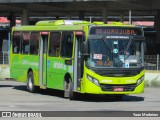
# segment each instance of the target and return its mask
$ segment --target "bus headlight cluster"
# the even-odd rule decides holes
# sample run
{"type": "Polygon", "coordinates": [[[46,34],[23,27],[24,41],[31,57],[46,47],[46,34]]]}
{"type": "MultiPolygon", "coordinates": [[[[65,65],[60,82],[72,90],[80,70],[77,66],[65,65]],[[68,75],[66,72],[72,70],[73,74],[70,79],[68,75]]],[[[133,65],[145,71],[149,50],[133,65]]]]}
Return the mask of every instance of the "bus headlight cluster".
{"type": "Polygon", "coordinates": [[[90,81],[99,86],[99,81],[96,79],[88,75],[87,76],[87,77],[90,81]]]}
{"type": "Polygon", "coordinates": [[[143,76],[137,80],[137,85],[139,85],[143,82],[144,78],[144,76],[143,76]]]}

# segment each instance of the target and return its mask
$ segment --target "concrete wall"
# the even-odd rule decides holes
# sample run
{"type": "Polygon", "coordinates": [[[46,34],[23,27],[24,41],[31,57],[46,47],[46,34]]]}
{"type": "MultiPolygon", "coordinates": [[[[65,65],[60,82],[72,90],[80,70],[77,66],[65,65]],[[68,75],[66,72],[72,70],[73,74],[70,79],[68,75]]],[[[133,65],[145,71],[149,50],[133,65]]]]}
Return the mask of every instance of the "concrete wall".
{"type": "Polygon", "coordinates": [[[146,71],[145,76],[145,86],[148,87],[160,87],[160,71],[146,71]]]}
{"type": "Polygon", "coordinates": [[[0,80],[4,80],[6,78],[10,78],[10,72],[9,65],[0,65],[0,80]]]}
{"type": "MultiPolygon", "coordinates": [[[[160,71],[146,71],[145,76],[145,86],[148,87],[160,87],[160,71]]],[[[4,80],[6,78],[10,78],[10,72],[9,65],[0,65],[0,80],[4,80]]]]}

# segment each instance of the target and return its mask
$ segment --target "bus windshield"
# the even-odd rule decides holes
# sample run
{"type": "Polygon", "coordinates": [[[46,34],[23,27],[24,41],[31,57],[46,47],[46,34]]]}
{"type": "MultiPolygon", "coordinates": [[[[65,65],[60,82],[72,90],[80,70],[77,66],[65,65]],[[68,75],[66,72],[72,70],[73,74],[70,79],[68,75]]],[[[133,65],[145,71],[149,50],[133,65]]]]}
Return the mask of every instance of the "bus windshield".
{"type": "Polygon", "coordinates": [[[142,48],[141,48],[143,43],[139,40],[129,39],[119,39],[121,40],[115,39],[95,39],[91,38],[88,42],[89,46],[89,54],[86,62],[89,67],[102,68],[123,68],[135,68],[142,67],[142,48]]]}

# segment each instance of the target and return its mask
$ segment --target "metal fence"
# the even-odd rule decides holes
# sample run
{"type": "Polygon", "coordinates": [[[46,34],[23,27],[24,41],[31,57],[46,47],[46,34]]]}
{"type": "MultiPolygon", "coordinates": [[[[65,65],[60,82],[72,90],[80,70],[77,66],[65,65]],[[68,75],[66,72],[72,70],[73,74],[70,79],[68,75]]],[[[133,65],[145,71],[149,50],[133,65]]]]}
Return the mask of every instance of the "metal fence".
{"type": "Polygon", "coordinates": [[[159,54],[155,55],[145,55],[144,62],[145,60],[145,69],[148,70],[160,70],[160,60],[159,56],[160,58],[159,54]]]}
{"type": "MultiPolygon", "coordinates": [[[[160,57],[157,53],[157,55],[145,55],[144,62],[145,60],[145,69],[148,70],[160,70],[160,58],[158,57],[160,57]]],[[[0,53],[0,64],[9,64],[9,57],[8,53],[0,53]]]]}

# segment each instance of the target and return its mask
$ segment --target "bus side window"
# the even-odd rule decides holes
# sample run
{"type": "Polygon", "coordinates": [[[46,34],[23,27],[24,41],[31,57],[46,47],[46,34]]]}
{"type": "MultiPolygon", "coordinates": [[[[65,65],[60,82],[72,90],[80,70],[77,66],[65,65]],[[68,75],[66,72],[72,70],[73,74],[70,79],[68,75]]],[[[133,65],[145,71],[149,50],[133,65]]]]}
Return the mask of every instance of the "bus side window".
{"type": "Polygon", "coordinates": [[[13,50],[12,48],[13,53],[19,53],[20,52],[20,48],[21,36],[21,32],[14,32],[13,35],[13,42],[12,40],[13,48],[12,46],[13,50]]]}
{"type": "Polygon", "coordinates": [[[38,32],[32,32],[31,34],[30,45],[29,50],[30,54],[37,55],[38,55],[39,43],[40,33],[38,32]]]}
{"type": "Polygon", "coordinates": [[[30,32],[23,32],[22,35],[22,46],[21,44],[22,48],[22,54],[28,54],[29,52],[29,44],[30,36],[30,32]]]}
{"type": "Polygon", "coordinates": [[[60,32],[51,32],[50,37],[49,41],[50,39],[49,44],[49,56],[58,57],[59,55],[60,42],[61,34],[60,32]]]}
{"type": "Polygon", "coordinates": [[[68,32],[65,33],[65,31],[62,36],[62,40],[61,43],[62,41],[61,46],[61,56],[68,57],[72,57],[73,45],[73,33],[71,32],[66,33],[68,32]]]}

